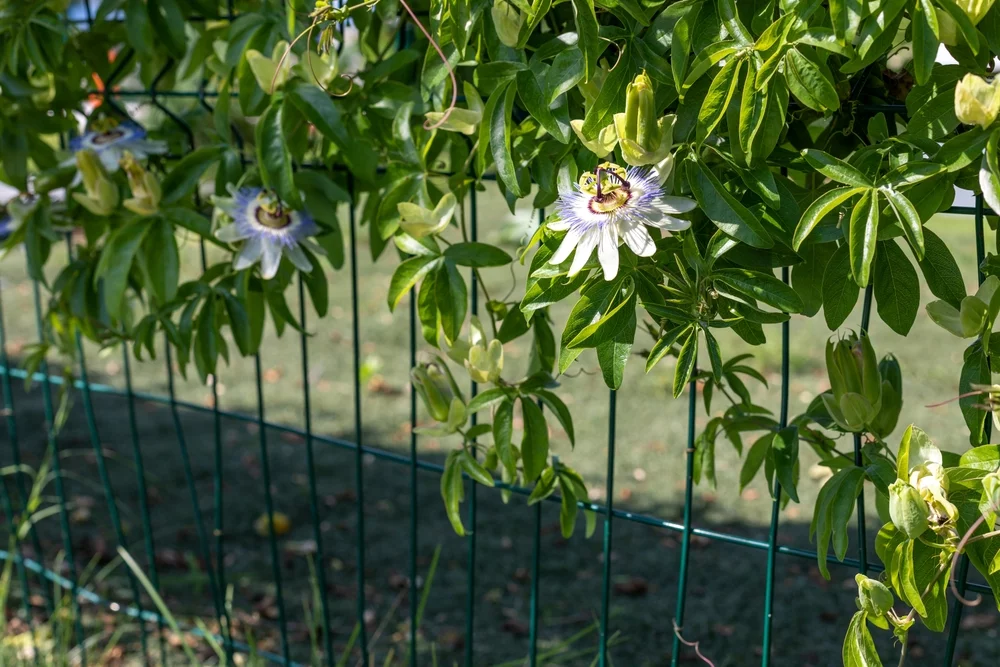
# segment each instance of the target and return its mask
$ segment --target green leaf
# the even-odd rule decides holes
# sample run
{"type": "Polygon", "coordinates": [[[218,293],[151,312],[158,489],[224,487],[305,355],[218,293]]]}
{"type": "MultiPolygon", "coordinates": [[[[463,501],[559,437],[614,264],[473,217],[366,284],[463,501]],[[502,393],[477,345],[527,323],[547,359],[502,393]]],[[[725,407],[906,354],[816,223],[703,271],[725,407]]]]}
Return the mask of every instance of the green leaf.
{"type": "Polygon", "coordinates": [[[669,352],[675,342],[685,336],[693,325],[685,323],[681,324],[666,332],[656,341],[647,358],[645,369],[647,373],[669,352]]]}
{"type": "Polygon", "coordinates": [[[823,305],[823,279],[826,268],[831,256],[836,249],[836,245],[829,243],[818,243],[805,246],[797,252],[804,261],[793,266],[791,270],[791,285],[803,302],[802,313],[808,317],[814,316],[823,305]]]}
{"type": "Polygon", "coordinates": [[[506,399],[498,406],[494,416],[492,428],[493,436],[498,458],[501,463],[511,476],[515,473],[518,454],[512,443],[513,431],[513,416],[514,402],[510,399],[506,399]]]}
{"type": "Polygon", "coordinates": [[[962,299],[966,296],[964,280],[958,265],[946,244],[934,233],[928,229],[924,229],[925,250],[924,258],[918,263],[930,290],[934,295],[957,308],[961,306],[962,299]]]}
{"type": "Polygon", "coordinates": [[[870,188],[875,185],[868,177],[848,163],[817,149],[804,149],[802,154],[808,164],[821,173],[831,179],[840,183],[857,188],[870,188]]]}
{"type": "Polygon", "coordinates": [[[797,427],[786,427],[774,434],[770,449],[770,453],[773,457],[776,477],[782,488],[794,502],[799,502],[797,491],[797,474],[799,442],[797,427]]]}
{"type": "Polygon", "coordinates": [[[611,328],[610,337],[606,337],[596,348],[598,359],[606,385],[611,389],[616,390],[620,387],[623,380],[624,370],[633,345],[636,326],[636,317],[634,304],[626,307],[624,319],[615,318],[615,324],[607,328],[611,328]]]}
{"type": "Polygon", "coordinates": [[[401,262],[396,268],[391,278],[387,296],[387,300],[390,311],[393,311],[405,294],[410,291],[422,277],[439,265],[438,257],[430,256],[416,256],[401,262]]]}
{"type": "Polygon", "coordinates": [[[705,340],[712,370],[713,377],[716,382],[721,382],[724,370],[720,347],[716,339],[707,326],[702,325],[702,329],[705,336],[705,340]]]}
{"type": "Polygon", "coordinates": [[[522,414],[524,419],[524,436],[522,441],[521,450],[525,483],[529,483],[537,479],[547,464],[549,447],[548,430],[544,416],[540,408],[532,401],[521,397],[522,414]]]}
{"type": "Polygon", "coordinates": [[[461,518],[460,507],[464,494],[464,487],[459,456],[462,450],[457,450],[450,453],[446,460],[440,483],[440,488],[449,520],[456,533],[461,536],[465,536],[465,530],[461,518]]]}
{"type": "Polygon", "coordinates": [[[114,232],[109,238],[106,245],[103,249],[94,274],[96,283],[100,286],[103,292],[105,304],[109,312],[120,319],[122,315],[123,300],[134,258],[143,240],[150,229],[150,225],[144,220],[136,220],[114,232]]]}
{"type": "Polygon", "coordinates": [[[342,149],[347,149],[352,143],[348,129],[344,123],[341,113],[328,94],[315,85],[306,82],[296,81],[293,86],[286,86],[288,99],[308,120],[324,136],[342,149]]]}
{"type": "Polygon", "coordinates": [[[878,196],[876,190],[868,190],[861,198],[852,211],[848,236],[851,262],[851,271],[855,281],[859,286],[864,287],[868,284],[871,265],[874,258],[879,215],[878,196]]]}
{"type": "MultiPolygon", "coordinates": [[[[523,196],[518,180],[511,152],[511,116],[513,108],[514,97],[517,90],[516,86],[508,84],[504,90],[503,104],[497,104],[493,107],[490,119],[490,146],[497,170],[498,176],[510,193],[517,198],[523,196]]],[[[499,89],[493,96],[501,94],[499,89]]]]}
{"type": "Polygon", "coordinates": [[[622,55],[619,63],[607,76],[600,88],[597,98],[587,110],[581,130],[585,137],[592,139],[596,137],[598,133],[613,122],[614,113],[624,110],[626,87],[632,75],[632,58],[630,49],[626,49],[622,55]]]}
{"type": "Polygon", "coordinates": [[[918,84],[927,82],[934,67],[940,44],[937,12],[929,0],[917,0],[912,13],[913,61],[914,74],[918,84]]]}
{"type": "Polygon", "coordinates": [[[854,614],[848,627],[843,646],[842,657],[844,667],[884,667],[875,648],[873,640],[866,624],[867,612],[859,611],[854,614]]]}
{"type": "Polygon", "coordinates": [[[673,394],[674,398],[678,398],[683,392],[687,384],[690,380],[694,372],[697,363],[698,351],[698,330],[692,327],[681,345],[675,370],[673,381],[673,394]]]}
{"type": "Polygon", "coordinates": [[[435,298],[442,330],[448,341],[456,341],[460,335],[462,327],[465,320],[468,298],[467,288],[464,280],[456,265],[451,260],[446,260],[439,265],[436,272],[435,287],[435,298]]]}
{"type": "Polygon", "coordinates": [[[977,126],[948,139],[933,156],[933,162],[941,165],[949,172],[954,172],[962,169],[982,157],[985,146],[991,135],[981,128],[977,126]]]}
{"type": "Polygon", "coordinates": [[[563,401],[555,393],[542,389],[537,389],[529,392],[540,399],[556,416],[572,445],[575,445],[575,436],[571,413],[563,401]]]}
{"type": "Polygon", "coordinates": [[[703,142],[713,131],[724,116],[736,90],[744,58],[733,58],[726,63],[713,80],[698,115],[696,137],[698,142],[703,142]]]}
{"type": "Polygon", "coordinates": [[[596,71],[598,59],[606,46],[606,42],[600,39],[599,26],[597,19],[593,0],[572,0],[577,30],[577,43],[584,57],[585,81],[589,81],[596,71]]]}
{"type": "Polygon", "coordinates": [[[150,290],[156,295],[160,305],[171,301],[177,293],[180,260],[173,226],[167,220],[159,219],[150,225],[150,229],[144,243],[145,266],[148,276],[150,290]]]}
{"type": "Polygon", "coordinates": [[[853,310],[858,298],[860,290],[856,282],[852,279],[849,250],[847,244],[841,244],[830,258],[824,273],[822,290],[824,315],[829,330],[835,330],[841,326],[853,310]]]}
{"type": "Polygon", "coordinates": [[[163,180],[161,184],[162,193],[161,204],[165,206],[173,204],[187,196],[196,188],[201,177],[209,167],[218,161],[227,148],[225,145],[215,145],[202,147],[190,153],[174,164],[171,170],[163,180]]]}
{"type": "Polygon", "coordinates": [[[773,241],[755,216],[727,190],[710,169],[699,160],[686,161],[688,181],[702,210],[717,227],[729,236],[757,248],[769,248],[773,246],[773,241]]]}
{"type": "Polygon", "coordinates": [[[550,109],[550,103],[545,94],[535,72],[531,70],[524,70],[517,73],[516,80],[517,93],[527,111],[550,135],[563,144],[569,143],[572,136],[570,126],[566,123],[559,123],[550,109]]]}
{"type": "Polygon", "coordinates": [[[852,197],[867,191],[863,187],[841,187],[825,192],[812,202],[803,214],[793,235],[792,244],[793,249],[797,251],[808,236],[819,223],[839,206],[852,197]]]}
{"type": "Polygon", "coordinates": [[[958,392],[960,396],[959,405],[965,421],[970,431],[970,441],[974,446],[982,443],[984,438],[984,423],[988,415],[979,407],[983,399],[975,389],[973,385],[989,385],[991,380],[991,374],[987,356],[983,353],[981,345],[977,341],[966,352],[960,375],[958,392]]]}
{"type": "Polygon", "coordinates": [[[294,184],[291,159],[282,131],[284,112],[282,103],[278,100],[269,106],[259,120],[256,129],[256,142],[257,158],[263,185],[274,190],[283,202],[295,209],[302,208],[301,198],[294,184]]]}
{"type": "Polygon", "coordinates": [[[922,224],[920,217],[913,205],[905,195],[891,188],[883,188],[879,191],[885,195],[902,227],[905,235],[918,260],[923,258],[925,250],[925,243],[922,224]]]}
{"type": "Polygon", "coordinates": [[[776,434],[769,432],[757,439],[748,451],[739,475],[739,489],[740,495],[756,475],[764,461],[768,456],[772,440],[776,434]]]}
{"type": "Polygon", "coordinates": [[[874,296],[876,300],[878,313],[881,318],[892,330],[901,335],[907,335],[915,320],[919,308],[920,294],[917,274],[906,255],[893,240],[878,242],[878,260],[875,264],[874,277],[874,296]]]}
{"type": "Polygon", "coordinates": [[[864,1],[860,0],[831,0],[829,6],[832,25],[838,41],[842,44],[853,44],[861,23],[862,17],[865,13],[864,1]]]}
{"type": "Polygon", "coordinates": [[[840,100],[828,68],[807,57],[799,49],[791,48],[787,53],[785,59],[785,77],[791,92],[796,98],[806,106],[820,112],[836,110],[840,105],[840,100]]]}
{"type": "Polygon", "coordinates": [[[492,245],[476,242],[469,242],[465,243],[457,243],[447,247],[443,254],[458,265],[476,268],[503,266],[514,261],[505,251],[492,245]]]}
{"type": "Polygon", "coordinates": [[[719,269],[712,274],[713,278],[742,294],[753,298],[784,312],[791,313],[797,313],[801,311],[803,306],[801,299],[793,289],[782,281],[769,274],[742,269],[719,269]]]}

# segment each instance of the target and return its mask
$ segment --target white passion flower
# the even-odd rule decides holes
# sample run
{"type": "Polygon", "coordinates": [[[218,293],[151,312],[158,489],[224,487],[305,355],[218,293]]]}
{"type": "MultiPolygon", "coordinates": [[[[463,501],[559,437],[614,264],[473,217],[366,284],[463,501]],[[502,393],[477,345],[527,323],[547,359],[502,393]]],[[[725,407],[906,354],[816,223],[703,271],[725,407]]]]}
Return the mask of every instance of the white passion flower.
{"type": "Polygon", "coordinates": [[[302,247],[315,255],[325,255],[325,250],[307,238],[317,234],[319,228],[306,212],[291,210],[274,195],[260,188],[246,188],[236,189],[230,185],[231,198],[213,197],[214,205],[231,219],[232,223],[219,228],[214,235],[220,240],[229,243],[244,241],[234,260],[234,269],[241,270],[248,268],[259,261],[261,274],[264,279],[270,279],[276,276],[283,254],[301,271],[310,272],[313,266],[302,247]]]}
{"type": "Polygon", "coordinates": [[[97,130],[91,131],[70,140],[70,148],[74,153],[83,150],[93,151],[99,158],[107,172],[115,172],[119,167],[119,163],[127,151],[136,159],[141,161],[150,155],[166,153],[166,142],[148,139],[144,129],[130,120],[119,124],[108,124],[97,130]]]}
{"type": "Polygon", "coordinates": [[[690,227],[691,222],[673,216],[693,210],[697,202],[687,198],[665,195],[662,184],[668,175],[661,169],[644,167],[625,169],[615,164],[604,162],[593,172],[584,173],[571,191],[561,193],[557,205],[560,219],[547,224],[552,231],[567,231],[564,240],[548,262],[560,265],[576,250],[568,275],[573,276],[580,272],[596,249],[606,281],[615,279],[619,268],[619,245],[622,241],[636,256],[647,257],[653,255],[656,248],[647,226],[669,231],[681,231],[690,227]]]}

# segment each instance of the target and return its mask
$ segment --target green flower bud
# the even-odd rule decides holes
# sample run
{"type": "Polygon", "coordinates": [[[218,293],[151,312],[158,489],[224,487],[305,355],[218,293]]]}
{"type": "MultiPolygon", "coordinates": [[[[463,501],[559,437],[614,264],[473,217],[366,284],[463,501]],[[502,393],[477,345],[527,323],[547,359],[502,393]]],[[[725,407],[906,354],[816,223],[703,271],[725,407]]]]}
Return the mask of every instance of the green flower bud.
{"type": "Polygon", "coordinates": [[[881,409],[882,397],[882,380],[870,340],[866,335],[859,337],[852,333],[835,343],[831,340],[827,342],[826,354],[827,368],[832,391],[821,396],[833,420],[846,431],[857,432],[873,422],[881,409]]]}
{"type": "Polygon", "coordinates": [[[928,528],[929,522],[930,509],[919,491],[910,484],[903,480],[897,480],[889,486],[889,509],[890,517],[894,526],[911,539],[917,538],[928,528]]]}
{"type": "Polygon", "coordinates": [[[672,145],[672,131],[675,117],[671,115],[658,118],[654,89],[650,77],[643,71],[627,86],[625,112],[614,115],[614,126],[625,162],[633,166],[642,166],[658,163],[668,155],[672,145]]]}
{"type": "Polygon", "coordinates": [[[858,586],[858,596],[859,606],[861,610],[876,616],[882,616],[890,610],[894,602],[894,597],[891,591],[881,582],[858,573],[855,578],[858,586]]]}
{"type": "Polygon", "coordinates": [[[447,367],[442,363],[431,362],[418,365],[411,369],[411,382],[432,417],[438,422],[449,422],[450,415],[453,411],[453,402],[458,401],[464,411],[464,405],[454,379],[447,367]]]}
{"type": "Polygon", "coordinates": [[[520,30],[525,21],[524,17],[510,0],[495,0],[491,12],[492,19],[499,39],[505,46],[514,47],[518,44],[520,30]]]}
{"type": "Polygon", "coordinates": [[[156,178],[142,167],[130,152],[126,152],[122,158],[120,163],[127,176],[132,193],[132,198],[125,200],[123,204],[126,208],[140,215],[153,215],[158,211],[158,207],[161,197],[161,190],[160,185],[156,178]]]}
{"type": "Polygon", "coordinates": [[[117,185],[109,178],[97,154],[90,150],[81,150],[76,153],[76,163],[82,178],[86,194],[80,193],[73,193],[74,199],[95,215],[106,216],[113,212],[119,202],[119,194],[117,185]]]}
{"type": "Polygon", "coordinates": [[[503,366],[503,344],[495,338],[485,347],[479,344],[471,346],[465,365],[473,381],[479,383],[491,383],[499,379],[503,366]]]}
{"type": "Polygon", "coordinates": [[[598,132],[597,137],[593,139],[587,139],[584,135],[582,131],[584,120],[578,119],[570,122],[571,127],[584,146],[599,158],[604,158],[612,152],[618,143],[618,139],[614,123],[610,124],[598,132]]]}
{"type": "Polygon", "coordinates": [[[457,203],[454,193],[448,192],[441,199],[433,210],[425,208],[420,205],[406,202],[397,204],[397,209],[400,215],[400,226],[406,233],[415,238],[442,233],[448,226],[453,216],[457,203]]]}
{"type": "Polygon", "coordinates": [[[870,425],[871,433],[883,438],[894,432],[902,406],[902,377],[898,361],[892,355],[888,355],[879,362],[878,368],[881,379],[881,404],[880,409],[870,425]]]}
{"type": "Polygon", "coordinates": [[[961,122],[968,125],[978,125],[983,128],[989,127],[996,119],[1000,110],[1000,88],[997,78],[991,83],[976,75],[969,73],[957,85],[955,91],[955,109],[956,115],[961,122]]]}

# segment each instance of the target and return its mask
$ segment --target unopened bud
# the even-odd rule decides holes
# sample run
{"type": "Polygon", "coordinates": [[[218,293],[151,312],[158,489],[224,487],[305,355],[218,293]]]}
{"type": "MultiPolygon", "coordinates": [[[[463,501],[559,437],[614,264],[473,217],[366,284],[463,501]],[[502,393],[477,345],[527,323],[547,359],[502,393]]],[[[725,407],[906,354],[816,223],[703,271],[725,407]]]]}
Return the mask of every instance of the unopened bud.
{"type": "Polygon", "coordinates": [[[855,578],[858,588],[858,599],[861,610],[876,616],[882,616],[891,609],[894,602],[894,597],[891,591],[881,582],[858,573],[855,578]]]}
{"type": "Polygon", "coordinates": [[[82,179],[86,193],[73,193],[74,199],[95,215],[106,216],[113,212],[119,202],[119,194],[117,185],[109,178],[97,154],[90,150],[81,150],[76,153],[76,163],[82,179]]]}
{"type": "Polygon", "coordinates": [[[524,17],[510,0],[495,0],[491,10],[491,14],[498,37],[503,44],[509,47],[515,47],[518,43],[520,30],[525,21],[524,17]]]}
{"type": "Polygon", "coordinates": [[[910,539],[914,539],[920,536],[928,527],[928,520],[930,509],[918,490],[904,480],[897,480],[889,486],[889,512],[892,523],[910,539]]]}
{"type": "Polygon", "coordinates": [[[481,345],[473,345],[469,350],[469,354],[465,364],[473,381],[479,383],[493,383],[499,378],[503,368],[503,346],[499,340],[493,339],[485,348],[481,345]]]}
{"type": "Polygon", "coordinates": [[[432,211],[417,204],[406,202],[397,204],[397,209],[400,215],[400,226],[406,233],[415,238],[419,238],[443,232],[451,222],[457,203],[454,193],[448,192],[441,199],[432,211]]]}
{"type": "Polygon", "coordinates": [[[957,85],[955,91],[955,114],[961,122],[968,125],[978,125],[982,128],[986,128],[993,124],[1000,112],[1000,88],[997,84],[997,79],[990,83],[975,74],[967,74],[957,85]]]}
{"type": "Polygon", "coordinates": [[[996,472],[991,472],[983,477],[982,482],[987,502],[994,511],[1000,512],[1000,473],[996,472]]]}
{"type": "Polygon", "coordinates": [[[454,380],[446,366],[435,363],[428,363],[416,366],[411,371],[411,382],[423,401],[429,413],[437,422],[448,422],[452,403],[456,396],[454,380]]]}
{"type": "Polygon", "coordinates": [[[634,166],[642,166],[658,163],[668,154],[671,146],[674,116],[658,117],[658,113],[652,81],[644,70],[626,88],[625,112],[614,115],[614,124],[625,162],[634,166]]]}
{"type": "Polygon", "coordinates": [[[140,215],[152,215],[157,212],[162,193],[159,182],[151,173],[147,172],[131,153],[126,152],[122,158],[120,163],[127,176],[132,195],[130,199],[125,200],[123,204],[126,208],[140,215]]]}

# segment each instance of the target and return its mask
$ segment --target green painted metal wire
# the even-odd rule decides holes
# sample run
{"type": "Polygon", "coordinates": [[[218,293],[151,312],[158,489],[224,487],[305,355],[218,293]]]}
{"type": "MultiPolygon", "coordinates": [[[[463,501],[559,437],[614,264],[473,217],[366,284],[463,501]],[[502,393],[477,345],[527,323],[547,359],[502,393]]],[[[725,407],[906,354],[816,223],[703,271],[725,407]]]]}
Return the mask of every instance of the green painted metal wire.
{"type": "MultiPolygon", "coordinates": [[[[688,434],[687,439],[685,489],[685,501],[683,515],[682,539],[678,579],[678,592],[674,622],[674,633],[671,660],[672,667],[678,667],[682,650],[681,636],[683,632],[687,590],[687,580],[692,529],[693,481],[693,470],[695,451],[695,441],[697,402],[696,380],[692,379],[689,386],[688,434]]],[[[697,373],[696,367],[693,374],[697,373]]]]}
{"type": "Polygon", "coordinates": [[[352,331],[353,381],[355,440],[353,447],[355,451],[355,480],[357,509],[356,514],[357,563],[356,592],[357,604],[356,611],[357,623],[360,629],[359,638],[363,664],[368,664],[368,639],[365,621],[366,603],[365,584],[366,542],[365,519],[364,512],[365,504],[363,470],[363,459],[364,455],[363,440],[362,405],[360,375],[361,371],[357,244],[356,235],[356,193],[353,177],[348,174],[348,190],[350,194],[349,211],[349,225],[352,331]]]}
{"type": "Polygon", "coordinates": [[[599,634],[599,667],[606,667],[608,660],[607,646],[609,635],[608,631],[611,588],[611,568],[613,532],[612,528],[615,515],[613,509],[614,489],[617,391],[613,390],[609,392],[608,412],[607,463],[605,500],[607,504],[603,533],[603,570],[601,612],[599,634]]]}
{"type": "MultiPolygon", "coordinates": [[[[465,667],[475,667],[474,660],[475,577],[476,572],[477,538],[477,489],[479,485],[471,479],[467,478],[468,518],[467,553],[467,585],[465,624],[465,667]]],[[[470,240],[475,243],[478,239],[478,209],[475,189],[469,189],[470,222],[470,240]]],[[[471,303],[470,311],[473,317],[478,316],[478,284],[477,275],[474,269],[470,269],[471,287],[470,293],[471,303]]],[[[472,380],[470,388],[470,398],[474,398],[478,392],[478,384],[472,380]]],[[[477,413],[472,413],[470,425],[475,426],[477,422],[477,413]]]]}

